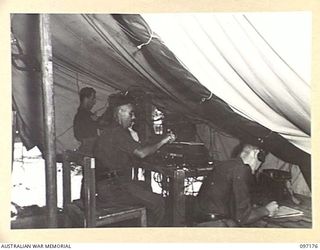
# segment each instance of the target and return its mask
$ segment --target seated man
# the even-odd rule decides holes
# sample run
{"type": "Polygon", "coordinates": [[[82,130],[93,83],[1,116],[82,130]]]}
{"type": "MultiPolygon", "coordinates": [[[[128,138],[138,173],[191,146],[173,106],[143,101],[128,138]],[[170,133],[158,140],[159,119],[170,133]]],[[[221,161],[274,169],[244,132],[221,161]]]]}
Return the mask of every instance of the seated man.
{"type": "Polygon", "coordinates": [[[134,158],[144,158],[149,155],[154,153],[164,144],[173,142],[175,138],[174,134],[167,135],[158,142],[154,144],[143,146],[133,139],[128,128],[131,126],[135,118],[133,102],[128,96],[123,95],[119,95],[113,98],[113,102],[112,106],[113,114],[113,121],[109,126],[105,128],[103,132],[98,139],[94,152],[96,159],[96,175],[98,199],[108,204],[117,205],[141,205],[147,207],[148,223],[149,226],[162,226],[164,221],[165,207],[163,198],[159,195],[152,192],[151,187],[148,187],[143,183],[131,180],[131,172],[132,162],[134,158]]]}
{"type": "Polygon", "coordinates": [[[85,87],[81,89],[79,94],[80,98],[80,104],[77,112],[74,118],[73,125],[74,135],[77,140],[81,143],[79,150],[80,151],[87,154],[92,154],[93,146],[97,137],[98,122],[97,121],[98,117],[93,113],[91,111],[96,102],[96,92],[93,88],[89,87],[85,87]]]}
{"type": "Polygon", "coordinates": [[[265,153],[257,147],[247,144],[242,146],[239,157],[223,162],[216,166],[212,172],[204,181],[199,191],[194,210],[195,215],[198,219],[209,220],[213,221],[201,225],[204,226],[244,226],[255,222],[265,216],[273,215],[277,211],[278,207],[277,202],[273,201],[262,207],[255,207],[252,203],[251,189],[254,179],[254,173],[264,161],[265,153]]]}

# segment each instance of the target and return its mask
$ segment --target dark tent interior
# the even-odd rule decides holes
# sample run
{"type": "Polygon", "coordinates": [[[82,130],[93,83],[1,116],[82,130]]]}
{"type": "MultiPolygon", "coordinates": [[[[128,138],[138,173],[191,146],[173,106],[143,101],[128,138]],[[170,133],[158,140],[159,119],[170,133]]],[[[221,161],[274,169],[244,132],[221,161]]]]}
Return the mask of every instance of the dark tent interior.
{"type": "MultiPolygon", "coordinates": [[[[140,121],[139,128],[144,140],[150,139],[153,123],[149,108],[155,107],[165,115],[165,129],[171,129],[180,139],[204,142],[213,161],[224,160],[230,156],[233,147],[240,141],[258,146],[271,153],[269,165],[297,166],[311,193],[311,154],[305,147],[287,138],[296,138],[310,142],[310,106],[292,111],[291,102],[279,104],[264,98],[263,103],[272,108],[277,105],[276,113],[291,123],[297,133],[289,131],[280,132],[238,112],[226,100],[204,85],[166,44],[142,15],[134,14],[80,14],[51,14],[50,19],[50,30],[52,49],[55,138],[55,156],[59,162],[64,151],[76,149],[78,144],[73,134],[73,119],[79,104],[79,91],[82,87],[89,86],[95,88],[97,95],[96,111],[102,113],[105,109],[108,95],[121,91],[131,93],[137,102],[142,115],[136,120],[140,121]],[[224,153],[216,154],[217,149],[225,147],[224,153]]],[[[16,128],[24,146],[29,149],[37,146],[44,156],[48,153],[45,133],[40,42],[39,15],[33,14],[12,14],[11,19],[12,94],[13,109],[16,113],[16,128]]],[[[250,81],[228,60],[227,55],[223,56],[230,68],[243,83],[250,85],[250,81]]],[[[299,94],[299,90],[294,90],[286,89],[293,99],[299,94]]],[[[250,17],[242,16],[249,25],[250,17]]],[[[282,82],[287,81],[276,72],[282,82]]],[[[288,87],[291,83],[292,78],[288,77],[288,87]]],[[[302,87],[311,90],[307,83],[302,87]]],[[[259,91],[251,86],[252,93],[259,91]]],[[[287,65],[286,70],[292,69],[287,65]]]]}

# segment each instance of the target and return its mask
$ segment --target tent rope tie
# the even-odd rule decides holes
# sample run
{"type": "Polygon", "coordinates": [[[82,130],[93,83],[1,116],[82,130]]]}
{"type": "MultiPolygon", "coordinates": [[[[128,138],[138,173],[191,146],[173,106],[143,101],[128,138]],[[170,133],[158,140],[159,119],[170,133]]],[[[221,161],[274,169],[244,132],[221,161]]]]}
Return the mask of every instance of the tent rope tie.
{"type": "Polygon", "coordinates": [[[202,98],[200,103],[204,103],[204,102],[209,100],[213,97],[213,93],[211,91],[209,97],[204,97],[202,98]]]}
{"type": "Polygon", "coordinates": [[[139,50],[144,46],[149,44],[154,36],[153,33],[151,33],[149,38],[148,41],[137,46],[137,47],[139,50]]]}

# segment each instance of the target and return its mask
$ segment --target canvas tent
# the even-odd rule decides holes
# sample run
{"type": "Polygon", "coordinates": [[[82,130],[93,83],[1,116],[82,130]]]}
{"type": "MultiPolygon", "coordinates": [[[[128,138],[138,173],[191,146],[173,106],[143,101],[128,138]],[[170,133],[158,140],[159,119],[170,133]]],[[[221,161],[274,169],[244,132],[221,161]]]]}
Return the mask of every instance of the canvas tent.
{"type": "MultiPolygon", "coordinates": [[[[82,86],[93,86],[97,91],[97,101],[96,109],[103,110],[108,95],[120,90],[142,90],[158,108],[187,117],[201,128],[204,124],[212,129],[241,140],[261,145],[281,160],[299,166],[311,189],[310,143],[310,107],[309,98],[310,84],[299,76],[292,67],[283,60],[258,31],[248,16],[242,14],[204,15],[184,16],[166,17],[170,23],[166,31],[171,31],[169,35],[160,30],[153,30],[151,17],[144,18],[140,15],[120,15],[66,14],[64,15],[50,15],[51,33],[53,57],[53,66],[56,136],[57,153],[78,147],[73,135],[72,120],[79,104],[78,91],[82,86]],[[180,47],[173,45],[167,37],[181,41],[180,47]],[[196,57],[188,57],[191,50],[196,53],[196,57]],[[220,86],[228,86],[226,90],[220,86]],[[178,25],[180,30],[174,30],[178,25]]],[[[38,15],[15,14],[11,16],[12,30],[12,89],[13,109],[17,111],[18,128],[22,139],[28,149],[36,145],[44,152],[43,113],[41,91],[41,76],[39,42],[38,15]]],[[[205,134],[204,138],[209,138],[212,134],[205,134]]]]}

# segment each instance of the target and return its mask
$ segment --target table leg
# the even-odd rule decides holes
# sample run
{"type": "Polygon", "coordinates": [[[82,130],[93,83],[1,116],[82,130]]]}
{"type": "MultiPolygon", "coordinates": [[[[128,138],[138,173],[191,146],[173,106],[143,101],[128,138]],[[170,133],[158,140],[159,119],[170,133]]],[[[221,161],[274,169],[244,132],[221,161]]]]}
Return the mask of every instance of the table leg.
{"type": "Polygon", "coordinates": [[[172,179],[170,194],[173,208],[173,226],[184,226],[186,225],[186,221],[185,214],[186,210],[184,190],[185,172],[183,169],[178,169],[174,171],[174,175],[172,179]]]}

